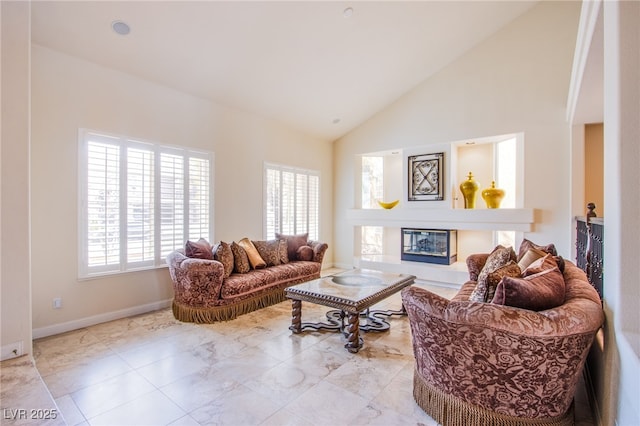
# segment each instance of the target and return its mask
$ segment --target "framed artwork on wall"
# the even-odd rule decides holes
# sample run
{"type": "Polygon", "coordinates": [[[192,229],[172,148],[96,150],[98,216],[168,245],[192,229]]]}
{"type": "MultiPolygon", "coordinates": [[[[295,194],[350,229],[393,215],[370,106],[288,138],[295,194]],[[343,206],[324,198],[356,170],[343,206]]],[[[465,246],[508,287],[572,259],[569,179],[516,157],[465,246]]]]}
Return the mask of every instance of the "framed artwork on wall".
{"type": "Polygon", "coordinates": [[[438,153],[408,156],[408,177],[409,181],[408,190],[408,201],[438,201],[444,199],[443,170],[443,164],[444,152],[438,153]]]}

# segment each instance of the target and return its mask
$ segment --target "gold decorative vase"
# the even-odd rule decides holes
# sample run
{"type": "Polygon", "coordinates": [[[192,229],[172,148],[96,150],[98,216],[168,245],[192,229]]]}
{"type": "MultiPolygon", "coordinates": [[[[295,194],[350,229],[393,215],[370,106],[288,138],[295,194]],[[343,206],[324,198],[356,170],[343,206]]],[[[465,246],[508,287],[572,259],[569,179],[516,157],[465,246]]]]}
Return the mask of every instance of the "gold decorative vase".
{"type": "Polygon", "coordinates": [[[495,181],[492,181],[491,188],[487,188],[483,190],[481,194],[486,204],[488,209],[495,209],[500,207],[500,204],[506,192],[502,189],[495,188],[495,181]]]}
{"type": "Polygon", "coordinates": [[[465,209],[474,209],[476,196],[479,186],[478,182],[475,181],[473,177],[472,172],[469,172],[467,180],[460,184],[460,189],[463,195],[464,199],[464,205],[465,209]]]}

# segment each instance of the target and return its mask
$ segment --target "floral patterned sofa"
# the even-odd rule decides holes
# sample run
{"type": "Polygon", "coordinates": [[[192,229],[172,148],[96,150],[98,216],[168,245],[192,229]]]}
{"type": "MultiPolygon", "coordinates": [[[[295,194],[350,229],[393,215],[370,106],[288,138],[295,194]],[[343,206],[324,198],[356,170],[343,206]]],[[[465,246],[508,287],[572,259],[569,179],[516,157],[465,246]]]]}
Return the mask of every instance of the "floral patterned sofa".
{"type": "Polygon", "coordinates": [[[168,265],[174,288],[173,313],[176,319],[184,322],[207,323],[234,319],[238,316],[285,300],[284,288],[313,279],[319,278],[324,255],[328,247],[326,243],[314,241],[307,241],[307,234],[295,236],[280,236],[277,240],[265,241],[251,241],[246,238],[237,242],[227,243],[221,242],[212,247],[202,239],[195,243],[187,242],[185,249],[176,250],[168,255],[166,261],[168,265]]]}
{"type": "MultiPolygon", "coordinates": [[[[603,323],[604,316],[599,295],[589,283],[583,271],[570,262],[549,254],[537,260],[538,266],[545,263],[552,272],[538,269],[525,277],[527,267],[515,268],[524,255],[522,249],[517,255],[512,251],[505,255],[509,266],[503,265],[484,275],[486,288],[488,276],[500,269],[519,269],[520,276],[513,272],[510,278],[493,277],[495,296],[484,301],[477,299],[479,280],[491,254],[478,254],[467,257],[470,279],[451,301],[423,289],[414,286],[403,289],[402,297],[410,322],[415,360],[413,396],[418,405],[441,425],[572,425],[574,393],[594,336],[603,323]],[[532,279],[555,274],[554,288],[560,288],[560,301],[557,306],[540,306],[535,309],[507,305],[518,305],[518,286],[531,284],[532,279]],[[558,285],[558,275],[562,283],[558,285]]],[[[521,302],[527,305],[539,296],[526,292],[521,302]]]]}

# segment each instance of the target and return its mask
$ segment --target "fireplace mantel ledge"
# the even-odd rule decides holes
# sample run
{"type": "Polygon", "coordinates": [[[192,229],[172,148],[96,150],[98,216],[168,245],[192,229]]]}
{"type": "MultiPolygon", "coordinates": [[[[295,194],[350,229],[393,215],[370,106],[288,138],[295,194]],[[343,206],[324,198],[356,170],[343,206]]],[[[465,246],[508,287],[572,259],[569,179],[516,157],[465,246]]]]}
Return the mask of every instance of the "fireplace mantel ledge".
{"type": "Polygon", "coordinates": [[[451,209],[395,208],[393,209],[347,209],[347,222],[354,226],[412,227],[419,228],[453,229],[464,230],[493,230],[530,232],[534,223],[534,209],[527,208],[473,209],[451,209]]]}

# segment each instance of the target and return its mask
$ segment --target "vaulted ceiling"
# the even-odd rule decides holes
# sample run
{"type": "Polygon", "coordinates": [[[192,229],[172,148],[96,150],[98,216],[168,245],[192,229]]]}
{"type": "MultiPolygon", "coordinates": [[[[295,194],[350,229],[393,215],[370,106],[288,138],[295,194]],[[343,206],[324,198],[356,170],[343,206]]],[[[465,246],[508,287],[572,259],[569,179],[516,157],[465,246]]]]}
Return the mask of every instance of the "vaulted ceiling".
{"type": "Polygon", "coordinates": [[[158,1],[71,1],[67,2],[45,1],[32,3],[32,42],[225,105],[274,119],[308,134],[326,140],[334,140],[360,124],[533,6],[535,1],[477,1],[382,1],[378,2],[286,1],[279,2],[217,1],[176,2],[158,1]],[[120,35],[112,29],[113,21],[122,21],[130,27],[129,35],[120,35]]]}

